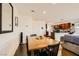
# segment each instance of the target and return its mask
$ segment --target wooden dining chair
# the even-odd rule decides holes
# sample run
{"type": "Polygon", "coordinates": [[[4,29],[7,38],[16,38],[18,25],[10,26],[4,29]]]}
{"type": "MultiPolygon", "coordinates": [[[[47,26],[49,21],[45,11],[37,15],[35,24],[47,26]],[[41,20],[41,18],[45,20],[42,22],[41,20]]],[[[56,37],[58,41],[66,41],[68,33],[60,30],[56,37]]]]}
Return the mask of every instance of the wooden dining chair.
{"type": "Polygon", "coordinates": [[[26,46],[27,52],[27,56],[31,56],[31,52],[29,51],[28,42],[28,36],[26,36],[26,46]]]}

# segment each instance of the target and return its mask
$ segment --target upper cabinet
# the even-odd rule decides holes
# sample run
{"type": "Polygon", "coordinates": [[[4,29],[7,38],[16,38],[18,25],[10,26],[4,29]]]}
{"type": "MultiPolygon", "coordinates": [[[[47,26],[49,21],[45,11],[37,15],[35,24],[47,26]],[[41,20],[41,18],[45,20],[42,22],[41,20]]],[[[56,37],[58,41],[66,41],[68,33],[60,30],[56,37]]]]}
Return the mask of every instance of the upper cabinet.
{"type": "Polygon", "coordinates": [[[0,3],[0,34],[5,33],[13,32],[13,7],[11,3],[0,3]]]}

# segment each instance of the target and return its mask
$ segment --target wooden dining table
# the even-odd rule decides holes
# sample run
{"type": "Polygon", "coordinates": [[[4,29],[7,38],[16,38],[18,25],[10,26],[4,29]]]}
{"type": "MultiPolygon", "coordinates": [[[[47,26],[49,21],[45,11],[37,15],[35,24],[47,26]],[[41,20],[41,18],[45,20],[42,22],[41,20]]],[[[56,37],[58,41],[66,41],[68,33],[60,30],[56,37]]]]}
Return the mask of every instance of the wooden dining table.
{"type": "Polygon", "coordinates": [[[28,50],[34,50],[46,47],[50,45],[55,45],[59,43],[59,41],[46,37],[43,36],[42,38],[38,37],[31,37],[28,41],[28,50]]]}

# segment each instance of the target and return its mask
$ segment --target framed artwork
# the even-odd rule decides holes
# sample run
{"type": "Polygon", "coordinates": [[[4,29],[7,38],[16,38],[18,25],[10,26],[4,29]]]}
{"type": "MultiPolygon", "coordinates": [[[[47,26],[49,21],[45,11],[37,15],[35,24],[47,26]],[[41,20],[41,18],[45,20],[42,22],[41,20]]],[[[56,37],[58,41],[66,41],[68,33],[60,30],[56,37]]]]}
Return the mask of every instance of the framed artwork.
{"type": "Polygon", "coordinates": [[[18,18],[19,17],[15,16],[15,26],[19,27],[18,26],[18,18]]]}
{"type": "Polygon", "coordinates": [[[11,3],[0,3],[0,34],[5,33],[13,32],[13,7],[11,3]]]}

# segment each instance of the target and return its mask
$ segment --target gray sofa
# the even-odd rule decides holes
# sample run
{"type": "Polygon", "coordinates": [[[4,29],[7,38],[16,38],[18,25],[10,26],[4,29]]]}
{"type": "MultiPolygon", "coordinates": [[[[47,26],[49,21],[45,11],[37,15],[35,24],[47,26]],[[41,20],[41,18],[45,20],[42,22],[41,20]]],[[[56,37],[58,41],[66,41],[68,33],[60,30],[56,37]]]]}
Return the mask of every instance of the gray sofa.
{"type": "Polygon", "coordinates": [[[79,36],[67,35],[65,35],[61,37],[61,41],[65,43],[62,44],[62,48],[63,48],[75,54],[75,55],[79,55],[79,36]]]}

